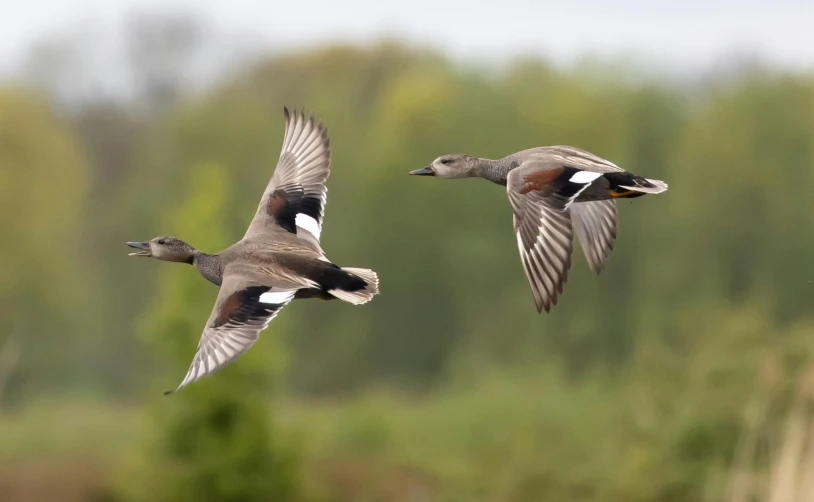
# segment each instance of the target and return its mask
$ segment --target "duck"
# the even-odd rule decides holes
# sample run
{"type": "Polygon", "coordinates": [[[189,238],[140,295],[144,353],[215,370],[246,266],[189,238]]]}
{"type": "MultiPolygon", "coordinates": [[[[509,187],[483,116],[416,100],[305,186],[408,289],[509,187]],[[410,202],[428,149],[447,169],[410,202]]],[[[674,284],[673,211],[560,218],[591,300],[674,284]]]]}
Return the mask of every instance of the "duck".
{"type": "Polygon", "coordinates": [[[166,394],[172,393],[227,365],[251,347],[283,307],[293,300],[302,299],[340,300],[355,305],[367,304],[379,291],[378,275],[370,269],[337,266],[327,258],[320,243],[327,193],[326,181],[330,173],[331,151],[327,129],[322,122],[316,123],[313,112],[307,119],[304,110],[298,111],[284,107],[285,130],[280,157],[255,213],[242,239],[218,253],[206,253],[175,237],[161,236],[142,242],[127,242],[128,246],[138,250],[128,255],[191,265],[208,281],[220,287],[214,306],[204,328],[192,362],[180,385],[166,394]]]}
{"type": "Polygon", "coordinates": [[[496,160],[476,157],[464,154],[449,154],[438,157],[430,165],[408,172],[416,176],[432,176],[445,179],[482,178],[505,187],[513,213],[513,226],[525,275],[529,283],[538,313],[549,312],[562,293],[570,270],[574,233],[579,240],[589,267],[598,275],[602,272],[614,246],[617,222],[616,200],[636,198],[649,194],[658,194],[667,190],[668,185],[660,180],[644,178],[629,172],[608,161],[580,148],[561,145],[527,149],[496,160]]]}

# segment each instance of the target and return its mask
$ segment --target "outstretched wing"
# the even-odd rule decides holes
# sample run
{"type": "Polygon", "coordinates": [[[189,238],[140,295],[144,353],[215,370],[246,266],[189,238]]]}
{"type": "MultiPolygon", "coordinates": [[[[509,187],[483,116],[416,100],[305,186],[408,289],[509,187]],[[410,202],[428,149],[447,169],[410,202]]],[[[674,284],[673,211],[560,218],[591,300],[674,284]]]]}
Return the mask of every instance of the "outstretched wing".
{"type": "Polygon", "coordinates": [[[613,248],[616,232],[616,218],[617,214],[615,201],[610,199],[601,201],[579,202],[572,204],[569,208],[573,226],[591,270],[596,274],[600,274],[613,248]]]}
{"type": "Polygon", "coordinates": [[[543,308],[548,312],[552,304],[556,306],[558,295],[562,292],[571,263],[573,243],[572,227],[567,206],[569,201],[557,195],[548,188],[549,184],[559,174],[558,170],[534,163],[528,163],[517,168],[509,173],[507,181],[507,193],[513,210],[514,224],[521,260],[534,297],[538,312],[542,312],[543,308]]]}
{"type": "Polygon", "coordinates": [[[181,383],[173,392],[221,368],[250,348],[259,337],[260,332],[265,329],[278,312],[294,297],[296,289],[283,290],[265,286],[251,284],[248,280],[238,276],[226,276],[219,292],[215,305],[204,330],[189,370],[181,383]]]}
{"type": "Polygon", "coordinates": [[[318,246],[324,214],[324,207],[327,201],[327,190],[325,183],[330,173],[330,145],[327,130],[322,123],[315,123],[313,114],[307,119],[303,111],[290,113],[285,107],[286,128],[282,149],[278,163],[261,200],[254,218],[245,234],[245,238],[266,233],[285,232],[291,233],[310,241],[318,246]]]}

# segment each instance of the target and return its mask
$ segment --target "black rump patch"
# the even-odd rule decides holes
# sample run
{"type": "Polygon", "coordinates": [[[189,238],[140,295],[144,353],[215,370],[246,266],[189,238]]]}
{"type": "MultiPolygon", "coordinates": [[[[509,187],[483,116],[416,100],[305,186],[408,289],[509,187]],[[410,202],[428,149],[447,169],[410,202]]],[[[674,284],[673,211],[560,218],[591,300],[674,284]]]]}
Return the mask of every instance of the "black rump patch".
{"type": "Polygon", "coordinates": [[[349,292],[363,290],[367,286],[366,282],[357,276],[346,271],[335,265],[331,264],[331,266],[323,268],[317,275],[317,282],[325,291],[337,289],[349,292]]]}
{"type": "Polygon", "coordinates": [[[310,260],[295,268],[302,274],[317,283],[322,290],[326,292],[332,290],[340,290],[350,292],[362,290],[367,287],[367,283],[359,277],[346,271],[334,264],[317,260],[310,260]]]}
{"type": "Polygon", "coordinates": [[[618,189],[620,185],[635,185],[635,177],[632,173],[626,172],[614,172],[610,173],[606,173],[605,176],[609,183],[609,187],[612,191],[618,189]]]}
{"type": "Polygon", "coordinates": [[[294,296],[294,299],[310,299],[315,298],[323,300],[333,300],[337,298],[330,294],[325,290],[318,288],[305,288],[297,290],[294,296]]]}

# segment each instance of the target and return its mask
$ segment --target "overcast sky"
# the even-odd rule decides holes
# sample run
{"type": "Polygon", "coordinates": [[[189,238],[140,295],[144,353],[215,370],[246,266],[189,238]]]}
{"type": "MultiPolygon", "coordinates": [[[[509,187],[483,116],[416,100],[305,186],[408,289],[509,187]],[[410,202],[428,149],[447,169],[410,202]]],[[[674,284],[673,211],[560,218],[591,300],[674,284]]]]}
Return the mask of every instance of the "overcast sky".
{"type": "Polygon", "coordinates": [[[221,32],[264,42],[274,47],[311,46],[327,41],[363,41],[385,37],[434,46],[457,57],[503,59],[518,53],[542,55],[564,63],[584,54],[614,57],[635,55],[655,67],[708,67],[730,54],[755,54],[769,64],[794,69],[814,70],[814,0],[577,0],[553,2],[528,0],[407,0],[396,2],[381,0],[94,0],[8,0],[0,17],[0,67],[8,67],[21,59],[28,45],[47,34],[65,32],[88,23],[103,26],[114,35],[128,13],[149,10],[187,10],[201,15],[221,32]]]}

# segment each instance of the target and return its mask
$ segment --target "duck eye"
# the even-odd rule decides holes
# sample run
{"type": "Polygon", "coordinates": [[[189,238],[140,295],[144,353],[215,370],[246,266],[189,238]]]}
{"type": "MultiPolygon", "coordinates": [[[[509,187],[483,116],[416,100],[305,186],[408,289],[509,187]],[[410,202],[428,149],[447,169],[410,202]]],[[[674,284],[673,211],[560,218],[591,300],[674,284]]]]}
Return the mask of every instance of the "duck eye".
{"type": "Polygon", "coordinates": [[[451,162],[451,160],[449,159],[443,159],[442,158],[441,163],[445,165],[449,165],[451,162]]]}
{"type": "Polygon", "coordinates": [[[160,239],[156,242],[160,245],[164,245],[165,243],[165,239],[160,239]]]}

